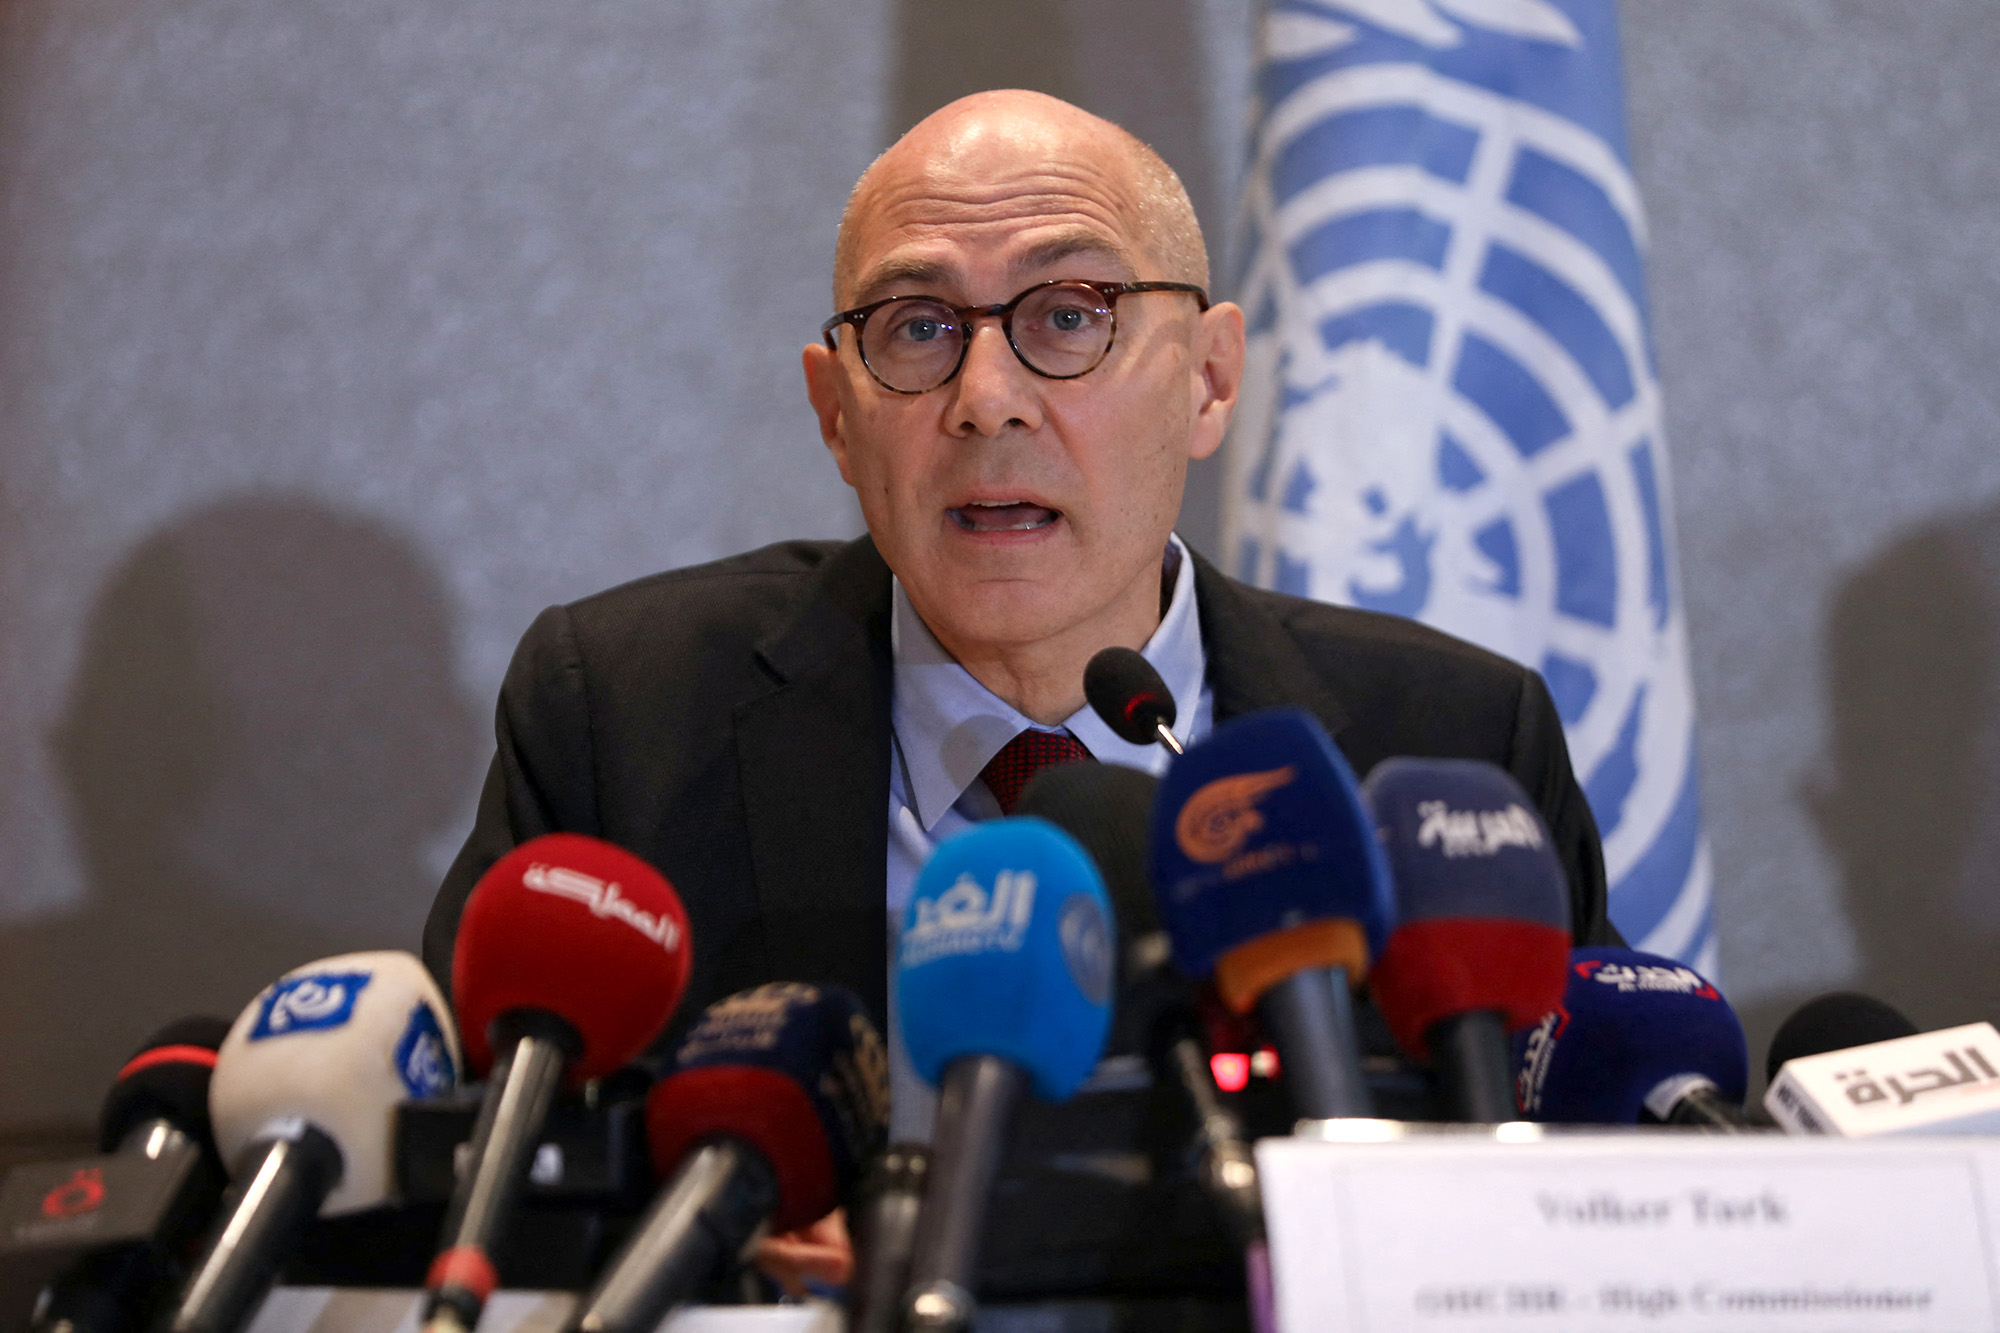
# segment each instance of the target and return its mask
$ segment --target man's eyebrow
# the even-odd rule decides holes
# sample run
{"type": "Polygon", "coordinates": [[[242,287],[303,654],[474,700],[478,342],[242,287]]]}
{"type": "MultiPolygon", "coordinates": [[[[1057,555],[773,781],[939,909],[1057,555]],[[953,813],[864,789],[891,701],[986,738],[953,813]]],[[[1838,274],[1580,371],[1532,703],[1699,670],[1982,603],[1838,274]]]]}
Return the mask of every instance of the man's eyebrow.
{"type": "Polygon", "coordinates": [[[1115,262],[1128,273],[1136,275],[1137,269],[1130,251],[1115,241],[1096,232],[1079,229],[1063,233],[1039,242],[1021,255],[1010,267],[1016,277],[1052,266],[1072,257],[1086,255],[1107,258],[1115,262]]]}
{"type": "Polygon", "coordinates": [[[889,259],[870,272],[856,290],[853,299],[862,306],[878,298],[893,286],[905,283],[930,288],[948,285],[956,276],[953,270],[938,261],[914,257],[889,259]]]}

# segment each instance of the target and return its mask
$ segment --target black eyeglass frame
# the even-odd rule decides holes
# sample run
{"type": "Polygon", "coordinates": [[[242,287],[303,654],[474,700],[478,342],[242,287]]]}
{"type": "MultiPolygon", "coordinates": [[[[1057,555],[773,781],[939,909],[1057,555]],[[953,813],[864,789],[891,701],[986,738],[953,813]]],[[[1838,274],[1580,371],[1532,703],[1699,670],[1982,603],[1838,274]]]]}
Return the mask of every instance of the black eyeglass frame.
{"type": "Polygon", "coordinates": [[[838,354],[838,329],[845,324],[855,327],[857,353],[873,379],[887,391],[907,396],[918,396],[949,384],[961,372],[972,341],[972,321],[989,316],[1000,318],[1002,333],[1021,364],[1038,376],[1054,380],[1073,380],[1094,371],[1108,356],[1117,337],[1117,300],[1124,295],[1157,292],[1184,292],[1194,296],[1202,313],[1210,309],[1210,298],[1203,288],[1194,284],[1167,281],[1107,282],[1077,279],[1053,279],[1032,285],[1007,302],[989,305],[953,305],[939,298],[918,293],[894,296],[834,315],[824,322],[820,330],[828,347],[838,354]],[[951,370],[935,384],[919,390],[900,389],[886,382],[868,361],[861,332],[868,318],[878,310],[904,300],[922,300],[951,312],[960,330],[960,352],[951,370]],[[1103,351],[1091,365],[1070,375],[1054,375],[1031,363],[1014,338],[1011,319],[1017,307],[1034,293],[1058,286],[1083,287],[1096,293],[1109,313],[1112,326],[1103,351]]]}

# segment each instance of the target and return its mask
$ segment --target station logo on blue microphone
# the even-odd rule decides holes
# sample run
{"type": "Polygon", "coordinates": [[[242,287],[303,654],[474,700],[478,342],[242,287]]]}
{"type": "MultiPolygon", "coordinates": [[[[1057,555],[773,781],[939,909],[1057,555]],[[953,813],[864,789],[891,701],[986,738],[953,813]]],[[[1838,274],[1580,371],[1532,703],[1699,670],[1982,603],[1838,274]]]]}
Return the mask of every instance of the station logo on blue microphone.
{"type": "Polygon", "coordinates": [[[248,1039],[253,1042],[279,1036],[339,1028],[351,1020],[359,995],[372,979],[372,973],[347,971],[303,974],[277,982],[264,997],[248,1039]]]}
{"type": "Polygon", "coordinates": [[[1067,1097],[1097,1063],[1107,1033],[1116,951],[1108,900],[1097,868],[1074,839],[1044,819],[1019,817],[987,822],[943,842],[918,876],[897,943],[895,984],[905,1047],[918,1074],[935,1084],[950,1061],[966,1055],[996,1055],[1028,1070],[1040,1095],[1056,1101],[1067,1097]]]}
{"type": "Polygon", "coordinates": [[[932,899],[917,899],[913,905],[915,916],[899,943],[902,964],[911,968],[945,955],[1016,951],[1022,946],[1033,911],[1038,879],[1031,870],[1002,870],[994,875],[990,886],[983,885],[969,872],[962,872],[947,890],[932,899]]]}
{"type": "Polygon", "coordinates": [[[1080,992],[1095,1004],[1109,1004],[1114,963],[1109,924],[1102,908],[1086,894],[1074,893],[1065,904],[1058,925],[1058,939],[1064,960],[1080,992]]]}
{"type": "Polygon", "coordinates": [[[1387,866],[1352,771],[1317,720],[1298,708],[1275,708],[1245,715],[1226,724],[1176,762],[1162,781],[1151,818],[1151,864],[1162,920],[1173,943],[1176,965],[1191,977],[1209,974],[1220,954],[1248,940],[1315,920],[1343,918],[1360,922],[1367,932],[1371,954],[1380,954],[1393,913],[1387,866]]]}
{"type": "Polygon", "coordinates": [[[1589,982],[1610,988],[1619,993],[1650,992],[1697,997],[1719,1003],[1723,1000],[1719,991],[1691,968],[1664,961],[1653,964],[1627,962],[1604,959],[1585,959],[1572,965],[1575,976],[1589,982]]]}
{"type": "Polygon", "coordinates": [[[407,1026],[395,1049],[394,1058],[399,1076],[412,1099],[425,1099],[454,1087],[457,1082],[457,1072],[443,1028],[438,1016],[429,1004],[420,1001],[412,1009],[407,1026]]]}

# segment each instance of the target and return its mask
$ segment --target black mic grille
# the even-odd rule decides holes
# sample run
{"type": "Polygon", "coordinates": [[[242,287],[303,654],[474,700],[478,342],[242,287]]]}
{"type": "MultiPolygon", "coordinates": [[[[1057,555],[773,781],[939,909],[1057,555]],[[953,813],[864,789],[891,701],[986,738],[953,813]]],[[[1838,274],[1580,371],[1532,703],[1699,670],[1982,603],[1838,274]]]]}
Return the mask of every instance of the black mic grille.
{"type": "Polygon", "coordinates": [[[1133,744],[1151,744],[1158,740],[1157,729],[1161,724],[1170,728],[1177,717],[1176,703],[1156,669],[1137,651],[1119,646],[1100,650],[1087,664],[1084,676],[1085,697],[1100,717],[1119,737],[1133,744]]]}
{"type": "Polygon", "coordinates": [[[1832,992],[1805,1003],[1784,1022],[1773,1037],[1767,1062],[1767,1079],[1775,1079],[1781,1066],[1790,1060],[1917,1034],[1918,1028],[1896,1008],[1874,997],[1856,992],[1832,992]]]}
{"type": "Polygon", "coordinates": [[[211,1157],[215,1152],[208,1110],[208,1089],[216,1053],[231,1027],[227,1021],[210,1017],[190,1017],[168,1024],[153,1035],[129,1059],[107,1095],[99,1117],[100,1151],[113,1152],[127,1133],[147,1120],[166,1119],[198,1142],[211,1157]]]}

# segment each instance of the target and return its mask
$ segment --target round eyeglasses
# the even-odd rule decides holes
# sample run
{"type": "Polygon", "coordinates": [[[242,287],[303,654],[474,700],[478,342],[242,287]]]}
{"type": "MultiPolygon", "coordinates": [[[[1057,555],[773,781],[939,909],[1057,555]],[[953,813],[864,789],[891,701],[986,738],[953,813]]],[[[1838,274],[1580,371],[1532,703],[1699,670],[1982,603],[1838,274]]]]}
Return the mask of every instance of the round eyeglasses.
{"type": "Polygon", "coordinates": [[[842,324],[856,327],[862,361],[876,381],[895,394],[917,395],[948,383],[963,366],[973,321],[986,316],[998,317],[1003,334],[1019,360],[1032,372],[1050,379],[1074,379],[1102,364],[1114,342],[1117,300],[1130,293],[1181,292],[1195,296],[1201,310],[1207,311],[1210,299],[1200,286],[1175,282],[1105,282],[1054,280],[1034,285],[1003,304],[955,306],[929,296],[896,296],[832,316],[820,330],[829,347],[838,352],[837,334],[842,324]]]}

